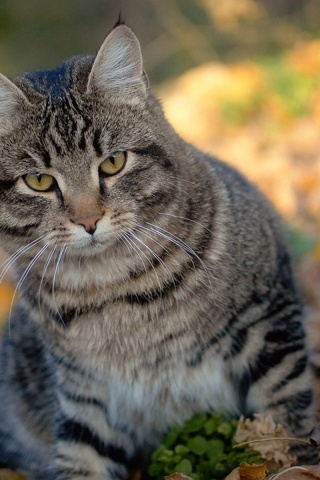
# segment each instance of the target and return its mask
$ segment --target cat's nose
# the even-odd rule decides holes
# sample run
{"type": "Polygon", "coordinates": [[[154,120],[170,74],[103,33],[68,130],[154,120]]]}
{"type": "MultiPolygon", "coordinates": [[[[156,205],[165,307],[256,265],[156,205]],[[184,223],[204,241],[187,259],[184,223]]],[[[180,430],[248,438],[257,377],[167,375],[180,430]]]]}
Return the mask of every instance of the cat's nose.
{"type": "Polygon", "coordinates": [[[90,215],[77,217],[75,218],[71,218],[71,220],[74,224],[83,226],[87,233],[93,235],[96,229],[98,221],[103,217],[103,213],[97,213],[99,214],[94,214],[90,215]]]}

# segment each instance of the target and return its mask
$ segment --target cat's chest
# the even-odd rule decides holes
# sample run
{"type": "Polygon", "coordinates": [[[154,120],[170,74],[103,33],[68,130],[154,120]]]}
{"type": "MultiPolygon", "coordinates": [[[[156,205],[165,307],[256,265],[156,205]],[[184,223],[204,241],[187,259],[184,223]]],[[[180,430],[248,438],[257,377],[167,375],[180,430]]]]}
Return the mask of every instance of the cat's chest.
{"type": "Polygon", "coordinates": [[[235,398],[235,393],[222,360],[217,356],[209,361],[204,362],[195,369],[179,363],[174,363],[169,366],[152,370],[147,369],[139,371],[135,378],[124,377],[116,372],[99,377],[99,386],[92,384],[92,390],[95,395],[99,392],[100,400],[107,405],[108,417],[108,422],[112,425],[134,431],[138,442],[143,443],[147,437],[151,444],[156,444],[169,427],[183,422],[195,413],[215,410],[228,412],[233,415],[238,413],[235,398]]]}

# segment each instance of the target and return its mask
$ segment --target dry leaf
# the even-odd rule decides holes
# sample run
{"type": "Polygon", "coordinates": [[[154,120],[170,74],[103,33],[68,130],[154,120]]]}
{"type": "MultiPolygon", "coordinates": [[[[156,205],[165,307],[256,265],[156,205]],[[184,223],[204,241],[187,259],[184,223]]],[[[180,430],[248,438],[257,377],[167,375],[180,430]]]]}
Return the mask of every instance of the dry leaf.
{"type": "Polygon", "coordinates": [[[240,476],[239,467],[235,469],[223,480],[240,480],[240,476]]]}
{"type": "Polygon", "coordinates": [[[282,471],[282,472],[268,476],[266,480],[320,480],[320,466],[314,465],[312,466],[295,466],[282,471]]]}
{"type": "Polygon", "coordinates": [[[224,480],[261,480],[265,479],[266,471],[266,464],[258,465],[241,464],[238,468],[234,469],[224,480]]]}
{"type": "Polygon", "coordinates": [[[266,464],[264,463],[265,464],[256,465],[242,464],[239,466],[240,476],[249,476],[257,478],[265,478],[266,472],[266,464]]]}
{"type": "Polygon", "coordinates": [[[259,453],[262,459],[265,460],[268,471],[292,466],[296,462],[296,458],[289,453],[289,442],[286,438],[287,434],[285,430],[280,424],[276,424],[270,415],[266,416],[259,414],[255,414],[254,419],[255,420],[245,419],[241,416],[235,436],[236,443],[249,442],[248,446],[259,453]],[[254,443],[255,440],[259,440],[262,439],[266,439],[266,442],[258,442],[254,443]],[[279,440],[274,437],[282,437],[279,440]]]}
{"type": "Polygon", "coordinates": [[[165,476],[164,479],[166,480],[192,480],[192,478],[187,475],[186,475],[182,473],[176,472],[168,476],[165,476]]]}
{"type": "Polygon", "coordinates": [[[0,480],[27,480],[26,477],[18,473],[8,469],[0,469],[0,480]]]}

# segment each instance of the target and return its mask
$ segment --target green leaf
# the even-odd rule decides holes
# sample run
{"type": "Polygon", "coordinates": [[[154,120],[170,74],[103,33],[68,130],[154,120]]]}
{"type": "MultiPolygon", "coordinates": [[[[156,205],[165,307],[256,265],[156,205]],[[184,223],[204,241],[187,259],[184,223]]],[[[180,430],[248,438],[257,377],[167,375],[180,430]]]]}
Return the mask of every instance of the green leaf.
{"type": "Polygon", "coordinates": [[[234,431],[232,425],[229,425],[231,424],[227,422],[223,422],[218,426],[217,431],[226,438],[228,439],[229,438],[233,435],[234,431]]]}
{"type": "Polygon", "coordinates": [[[219,462],[217,462],[215,466],[216,471],[217,473],[219,472],[224,475],[226,470],[226,468],[224,464],[225,463],[219,462]]]}
{"type": "Polygon", "coordinates": [[[174,450],[176,454],[184,455],[189,453],[190,449],[185,445],[182,445],[180,444],[176,446],[174,450]]]}
{"type": "Polygon", "coordinates": [[[173,427],[170,431],[166,436],[163,442],[163,444],[165,447],[170,448],[176,441],[180,433],[181,429],[182,428],[177,427],[173,427]]]}
{"type": "Polygon", "coordinates": [[[200,456],[204,454],[207,450],[207,440],[203,437],[199,435],[197,435],[194,437],[189,439],[187,443],[187,447],[193,452],[197,455],[200,456]]]}
{"type": "Polygon", "coordinates": [[[184,473],[184,474],[188,475],[192,473],[192,466],[191,462],[187,459],[185,459],[176,465],[176,471],[180,473],[184,473]]]}
{"type": "Polygon", "coordinates": [[[199,474],[197,473],[191,473],[190,476],[193,480],[200,480],[201,478],[199,474]]]}
{"type": "Polygon", "coordinates": [[[175,455],[172,457],[171,456],[171,461],[174,463],[178,463],[182,460],[182,456],[177,454],[175,455]]]}
{"type": "Polygon", "coordinates": [[[204,425],[207,419],[206,415],[201,413],[195,415],[189,420],[185,422],[183,429],[183,433],[192,433],[200,431],[204,425]]]}
{"type": "Polygon", "coordinates": [[[204,425],[204,430],[206,434],[206,435],[210,436],[211,435],[218,430],[217,429],[217,428],[220,423],[222,419],[220,416],[211,416],[213,417],[209,418],[204,425]]]}
{"type": "Polygon", "coordinates": [[[160,446],[152,455],[152,459],[153,461],[157,461],[164,462],[170,459],[173,455],[173,451],[163,447],[164,446],[160,446]]]}
{"type": "Polygon", "coordinates": [[[163,473],[162,477],[166,475],[171,475],[175,470],[176,472],[176,469],[174,465],[170,464],[169,465],[165,465],[163,468],[162,475],[163,473]]]}
{"type": "Polygon", "coordinates": [[[158,475],[162,472],[162,465],[157,463],[152,463],[148,468],[148,474],[152,477],[154,477],[158,475]]]}
{"type": "Polygon", "coordinates": [[[207,441],[206,452],[209,457],[212,457],[224,452],[225,448],[225,444],[222,440],[218,439],[214,439],[207,441]]]}

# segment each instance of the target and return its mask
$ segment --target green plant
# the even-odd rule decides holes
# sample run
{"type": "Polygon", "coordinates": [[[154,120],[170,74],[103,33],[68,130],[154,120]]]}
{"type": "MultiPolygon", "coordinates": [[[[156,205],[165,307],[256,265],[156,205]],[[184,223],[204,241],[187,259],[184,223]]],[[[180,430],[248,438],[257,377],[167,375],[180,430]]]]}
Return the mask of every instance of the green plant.
{"type": "Polygon", "coordinates": [[[312,94],[319,86],[319,79],[313,75],[305,74],[295,71],[283,57],[278,55],[262,61],[261,64],[267,75],[270,86],[273,92],[279,95],[287,109],[288,113],[293,117],[308,115],[310,110],[312,94]]]}
{"type": "Polygon", "coordinates": [[[219,480],[223,478],[241,463],[261,463],[261,459],[256,452],[243,448],[233,449],[235,432],[238,424],[238,420],[227,420],[224,414],[220,413],[204,414],[197,414],[181,427],[175,427],[170,430],[161,445],[153,452],[151,463],[148,470],[149,475],[157,480],[162,480],[163,476],[178,472],[188,475],[195,480],[219,480]]]}

